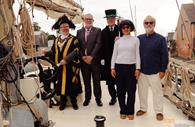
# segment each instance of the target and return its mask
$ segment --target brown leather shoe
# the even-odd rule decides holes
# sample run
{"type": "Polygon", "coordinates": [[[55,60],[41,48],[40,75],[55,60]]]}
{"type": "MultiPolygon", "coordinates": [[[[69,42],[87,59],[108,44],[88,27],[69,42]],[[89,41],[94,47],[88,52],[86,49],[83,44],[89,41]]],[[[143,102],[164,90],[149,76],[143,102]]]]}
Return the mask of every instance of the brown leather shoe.
{"type": "Polygon", "coordinates": [[[162,113],[157,113],[156,115],[156,119],[160,121],[164,119],[164,117],[162,113]]]}
{"type": "Polygon", "coordinates": [[[133,120],[134,119],[134,115],[127,115],[127,116],[129,120],[133,120]]]}
{"type": "Polygon", "coordinates": [[[121,114],[120,115],[121,120],[122,119],[126,119],[127,115],[121,114]]]}
{"type": "Polygon", "coordinates": [[[145,114],[147,112],[140,110],[138,112],[137,110],[136,116],[141,116],[145,114]]]}

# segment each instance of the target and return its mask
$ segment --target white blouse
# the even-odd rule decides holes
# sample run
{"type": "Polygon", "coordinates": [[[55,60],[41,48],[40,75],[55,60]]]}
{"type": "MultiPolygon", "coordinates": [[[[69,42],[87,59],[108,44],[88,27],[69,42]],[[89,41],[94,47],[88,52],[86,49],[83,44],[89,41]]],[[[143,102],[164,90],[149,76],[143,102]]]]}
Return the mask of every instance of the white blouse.
{"type": "Polygon", "coordinates": [[[121,37],[115,42],[114,46],[114,50],[112,56],[111,65],[111,69],[114,69],[115,67],[115,63],[120,64],[136,64],[136,69],[140,69],[140,55],[139,48],[140,42],[138,38],[134,36],[129,35],[125,35],[121,37]]]}

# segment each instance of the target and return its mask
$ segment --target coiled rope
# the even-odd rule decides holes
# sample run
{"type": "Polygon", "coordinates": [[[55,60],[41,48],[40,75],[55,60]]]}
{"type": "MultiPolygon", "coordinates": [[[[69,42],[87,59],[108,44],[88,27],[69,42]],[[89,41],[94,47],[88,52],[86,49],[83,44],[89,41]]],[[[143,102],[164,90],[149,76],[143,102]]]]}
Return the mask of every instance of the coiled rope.
{"type": "Polygon", "coordinates": [[[0,38],[0,42],[4,40],[8,35],[10,31],[10,30],[7,17],[5,11],[4,5],[2,0],[0,0],[0,14],[3,20],[4,24],[3,27],[4,25],[4,32],[5,32],[3,37],[0,38]]]}
{"type": "Polygon", "coordinates": [[[34,39],[35,41],[34,36],[34,32],[30,18],[27,8],[24,5],[20,10],[19,14],[20,14],[21,25],[22,27],[20,31],[21,35],[22,45],[27,54],[28,55],[32,57],[34,57],[35,50],[34,52],[33,45],[35,44],[34,39]]]}

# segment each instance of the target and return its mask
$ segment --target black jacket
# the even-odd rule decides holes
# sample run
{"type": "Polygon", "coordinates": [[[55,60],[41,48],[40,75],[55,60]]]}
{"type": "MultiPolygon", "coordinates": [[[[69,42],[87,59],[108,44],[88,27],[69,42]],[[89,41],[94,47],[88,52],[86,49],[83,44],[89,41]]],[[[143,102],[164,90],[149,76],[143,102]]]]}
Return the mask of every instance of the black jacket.
{"type": "Polygon", "coordinates": [[[104,71],[103,69],[101,73],[102,77],[100,78],[105,79],[106,79],[107,83],[108,82],[112,79],[111,74],[111,69],[110,71],[111,65],[111,61],[114,45],[116,36],[120,35],[119,34],[118,29],[118,25],[115,25],[114,29],[115,30],[111,32],[108,26],[105,27],[102,31],[102,46],[101,55],[101,59],[105,60],[105,62],[104,71]]]}

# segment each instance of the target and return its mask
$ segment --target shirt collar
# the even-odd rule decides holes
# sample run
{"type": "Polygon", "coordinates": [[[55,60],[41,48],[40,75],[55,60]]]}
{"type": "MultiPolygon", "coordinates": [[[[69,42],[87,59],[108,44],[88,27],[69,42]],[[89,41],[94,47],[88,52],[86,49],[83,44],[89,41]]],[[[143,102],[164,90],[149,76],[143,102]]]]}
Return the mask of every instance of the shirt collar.
{"type": "Polygon", "coordinates": [[[111,31],[111,28],[113,32],[114,31],[115,25],[111,26],[108,26],[111,31]]]}
{"type": "Polygon", "coordinates": [[[89,32],[90,30],[91,32],[92,27],[88,28],[89,29],[85,28],[85,31],[89,32]]]}

